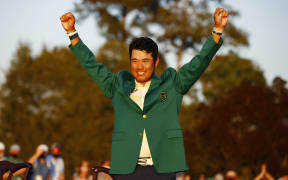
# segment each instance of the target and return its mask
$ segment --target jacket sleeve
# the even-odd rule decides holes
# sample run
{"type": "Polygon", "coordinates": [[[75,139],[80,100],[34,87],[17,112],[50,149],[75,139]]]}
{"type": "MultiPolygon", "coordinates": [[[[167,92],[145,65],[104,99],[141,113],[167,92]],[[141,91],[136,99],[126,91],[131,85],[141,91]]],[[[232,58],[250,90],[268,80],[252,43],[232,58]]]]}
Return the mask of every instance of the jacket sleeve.
{"type": "Polygon", "coordinates": [[[221,46],[223,42],[222,37],[218,43],[215,42],[211,34],[203,46],[199,54],[194,57],[191,61],[181,67],[177,73],[176,71],[175,80],[175,87],[178,92],[182,94],[183,94],[187,93],[193,84],[199,79],[201,75],[205,70],[216,53],[221,46]]]}
{"type": "Polygon", "coordinates": [[[69,47],[74,55],[76,56],[76,58],[87,73],[92,79],[100,88],[103,92],[105,96],[112,98],[114,94],[115,88],[116,88],[118,84],[118,80],[117,76],[110,71],[104,64],[97,62],[96,63],[96,58],[95,56],[87,46],[80,40],[73,47],[70,43],[69,47]]]}

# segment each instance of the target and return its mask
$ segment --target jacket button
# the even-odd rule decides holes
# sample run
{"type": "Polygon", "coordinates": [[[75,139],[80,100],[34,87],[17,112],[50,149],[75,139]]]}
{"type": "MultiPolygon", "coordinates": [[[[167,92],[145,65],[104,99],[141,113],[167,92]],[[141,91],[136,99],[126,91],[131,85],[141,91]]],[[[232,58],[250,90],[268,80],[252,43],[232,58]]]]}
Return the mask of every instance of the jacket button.
{"type": "Polygon", "coordinates": [[[142,133],[138,133],[138,136],[141,137],[142,135],[142,133]]]}
{"type": "Polygon", "coordinates": [[[147,116],[146,114],[142,114],[144,115],[142,116],[144,119],[148,117],[147,116]]]}

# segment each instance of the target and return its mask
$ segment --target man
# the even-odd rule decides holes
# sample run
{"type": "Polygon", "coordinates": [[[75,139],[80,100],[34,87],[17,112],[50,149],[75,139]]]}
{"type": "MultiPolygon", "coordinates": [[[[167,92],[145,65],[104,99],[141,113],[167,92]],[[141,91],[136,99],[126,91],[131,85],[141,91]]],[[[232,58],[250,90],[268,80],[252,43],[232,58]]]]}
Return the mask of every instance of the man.
{"type": "Polygon", "coordinates": [[[51,148],[52,154],[50,154],[47,156],[47,160],[50,165],[50,171],[51,179],[54,180],[63,180],[65,179],[64,172],[64,161],[62,157],[61,156],[61,150],[60,145],[55,143],[56,144],[53,144],[51,148]]]}
{"type": "Polygon", "coordinates": [[[33,169],[31,179],[34,180],[50,180],[50,165],[46,159],[46,158],[48,154],[48,146],[45,144],[40,144],[36,149],[35,153],[29,158],[28,162],[32,164],[33,165],[33,169]]]}
{"type": "Polygon", "coordinates": [[[12,144],[9,149],[9,154],[10,154],[7,159],[9,161],[15,163],[21,163],[24,161],[20,159],[19,156],[21,149],[19,145],[17,144],[12,144]]]}
{"type": "Polygon", "coordinates": [[[225,177],[226,175],[226,180],[238,180],[238,176],[236,172],[237,171],[231,170],[229,170],[227,171],[225,177]]]}
{"type": "MultiPolygon", "coordinates": [[[[16,144],[12,144],[9,149],[9,155],[7,159],[9,161],[13,163],[23,163],[23,159],[22,161],[19,157],[20,151],[21,153],[21,149],[20,145],[16,144]]],[[[13,175],[12,180],[21,180],[22,178],[23,177],[19,175],[18,176],[14,176],[13,175]]]]}
{"type": "MultiPolygon", "coordinates": [[[[275,180],[275,178],[268,172],[266,164],[265,163],[261,165],[261,172],[252,180],[264,180],[262,179],[269,180],[275,180]]],[[[285,180],[283,177],[281,180],[283,179],[285,180]]]]}
{"type": "Polygon", "coordinates": [[[215,25],[211,34],[205,43],[200,53],[176,72],[173,68],[169,68],[163,72],[159,79],[154,73],[159,63],[158,50],[158,46],[152,39],[145,37],[137,38],[132,41],[129,48],[130,60],[130,68],[131,72],[126,71],[122,71],[117,74],[111,73],[105,65],[97,62],[93,54],[80,39],[74,27],[75,21],[73,14],[69,12],[63,15],[60,19],[63,27],[68,34],[71,41],[70,48],[84,69],[100,88],[112,101],[115,113],[115,120],[112,140],[111,163],[110,174],[114,174],[115,179],[121,180],[140,179],[158,180],[171,179],[176,179],[176,172],[185,171],[188,169],[185,158],[182,131],[179,123],[178,116],[183,96],[199,78],[206,68],[220,47],[222,43],[221,35],[228,21],[228,12],[221,8],[217,8],[214,14],[214,19],[215,25]]]}

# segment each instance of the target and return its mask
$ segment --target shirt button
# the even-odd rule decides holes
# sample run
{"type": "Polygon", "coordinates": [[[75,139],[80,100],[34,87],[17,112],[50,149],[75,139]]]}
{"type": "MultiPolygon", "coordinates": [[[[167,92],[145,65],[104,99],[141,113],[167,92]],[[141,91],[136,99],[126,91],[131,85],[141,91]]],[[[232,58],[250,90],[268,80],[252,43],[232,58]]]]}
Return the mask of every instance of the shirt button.
{"type": "Polygon", "coordinates": [[[143,134],[142,133],[138,133],[138,135],[140,138],[143,134]]]}
{"type": "Polygon", "coordinates": [[[147,116],[146,114],[142,114],[144,115],[142,116],[144,119],[148,117],[147,116]]]}

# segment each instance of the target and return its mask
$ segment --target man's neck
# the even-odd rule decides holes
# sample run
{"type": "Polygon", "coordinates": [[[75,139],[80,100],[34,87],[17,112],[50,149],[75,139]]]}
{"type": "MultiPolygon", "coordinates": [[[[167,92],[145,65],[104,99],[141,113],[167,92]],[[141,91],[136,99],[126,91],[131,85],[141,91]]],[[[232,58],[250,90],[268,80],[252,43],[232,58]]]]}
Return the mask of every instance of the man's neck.
{"type": "Polygon", "coordinates": [[[135,81],[136,83],[141,85],[143,87],[147,84],[145,83],[149,83],[151,80],[151,79],[147,81],[143,82],[138,82],[135,78],[135,81]]]}
{"type": "Polygon", "coordinates": [[[142,85],[144,87],[146,83],[147,82],[136,82],[142,85]]]}

